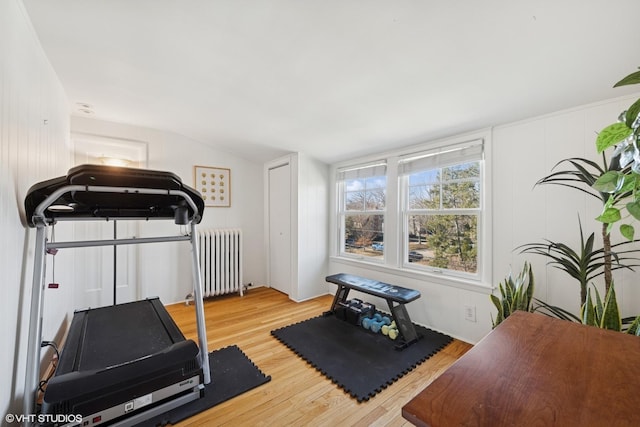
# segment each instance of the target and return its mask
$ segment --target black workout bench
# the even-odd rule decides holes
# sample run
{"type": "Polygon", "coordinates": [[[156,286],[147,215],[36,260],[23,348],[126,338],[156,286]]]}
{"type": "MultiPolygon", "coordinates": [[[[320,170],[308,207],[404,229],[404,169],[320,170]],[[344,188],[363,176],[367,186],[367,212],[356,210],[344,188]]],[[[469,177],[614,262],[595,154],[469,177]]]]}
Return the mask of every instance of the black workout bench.
{"type": "Polygon", "coordinates": [[[392,317],[395,321],[402,338],[402,343],[397,347],[404,348],[415,342],[420,338],[413,324],[405,307],[406,304],[419,298],[422,294],[418,291],[388,284],[374,280],[348,274],[341,273],[325,277],[326,281],[338,285],[338,289],[336,293],[330,310],[326,314],[333,313],[340,302],[345,302],[351,289],[379,297],[385,299],[389,307],[392,317]]]}

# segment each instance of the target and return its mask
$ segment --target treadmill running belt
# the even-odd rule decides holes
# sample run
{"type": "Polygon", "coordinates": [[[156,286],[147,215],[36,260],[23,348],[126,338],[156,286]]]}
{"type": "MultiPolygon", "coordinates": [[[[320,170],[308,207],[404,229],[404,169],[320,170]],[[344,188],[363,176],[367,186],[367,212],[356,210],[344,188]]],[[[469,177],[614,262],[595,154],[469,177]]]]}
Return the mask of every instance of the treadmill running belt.
{"type": "Polygon", "coordinates": [[[186,340],[157,298],[81,311],[75,312],[66,347],[74,347],[76,351],[63,351],[57,373],[62,374],[74,371],[87,371],[103,369],[130,362],[159,352],[178,342],[186,340]]]}
{"type": "MultiPolygon", "coordinates": [[[[85,318],[84,344],[77,365],[77,370],[88,370],[104,368],[132,361],[160,351],[171,345],[176,341],[175,337],[168,335],[162,322],[158,320],[158,315],[152,304],[126,304],[119,306],[114,306],[88,311],[85,318]]],[[[183,336],[178,339],[184,340],[183,336]]]]}
{"type": "Polygon", "coordinates": [[[106,420],[128,415],[133,411],[157,404],[175,396],[193,394],[202,382],[202,368],[200,363],[198,346],[192,341],[185,338],[158,298],[75,312],[54,377],[49,381],[44,395],[42,413],[71,413],[106,420]]]}

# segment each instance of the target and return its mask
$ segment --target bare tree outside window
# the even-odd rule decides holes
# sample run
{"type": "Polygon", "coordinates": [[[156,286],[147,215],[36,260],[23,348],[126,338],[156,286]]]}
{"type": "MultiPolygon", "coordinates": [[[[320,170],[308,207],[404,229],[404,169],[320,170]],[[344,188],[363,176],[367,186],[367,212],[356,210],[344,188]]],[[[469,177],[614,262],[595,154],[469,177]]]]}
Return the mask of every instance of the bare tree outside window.
{"type": "Polygon", "coordinates": [[[386,177],[382,176],[345,180],[344,203],[343,209],[344,233],[343,252],[375,258],[383,258],[384,250],[383,242],[384,238],[384,216],[386,197],[386,177]]]}

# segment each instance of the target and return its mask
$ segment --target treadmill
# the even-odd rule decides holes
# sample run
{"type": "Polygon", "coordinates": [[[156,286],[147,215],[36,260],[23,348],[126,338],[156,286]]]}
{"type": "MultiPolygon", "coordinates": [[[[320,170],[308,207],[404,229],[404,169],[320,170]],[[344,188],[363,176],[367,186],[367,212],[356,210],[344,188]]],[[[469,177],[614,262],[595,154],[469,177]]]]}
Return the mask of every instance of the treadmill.
{"type": "Polygon", "coordinates": [[[68,425],[96,426],[101,425],[133,425],[200,398],[211,379],[209,366],[196,227],[202,219],[204,203],[198,192],[184,184],[178,176],[170,172],[96,165],[80,165],[69,170],[67,175],[38,183],[30,188],[25,199],[25,208],[28,225],[36,229],[36,243],[30,317],[25,394],[23,405],[24,413],[48,415],[37,419],[57,420],[56,415],[82,415],[82,422],[74,419],[68,425]],[[40,410],[36,406],[38,392],[44,294],[45,260],[48,251],[66,248],[165,242],[190,241],[191,247],[198,344],[185,338],[158,298],[148,298],[144,300],[75,312],[54,376],[49,380],[40,410]],[[190,225],[190,231],[188,235],[124,239],[60,242],[47,242],[46,229],[57,221],[112,220],[118,219],[163,220],[172,219],[177,225],[190,225]]]}

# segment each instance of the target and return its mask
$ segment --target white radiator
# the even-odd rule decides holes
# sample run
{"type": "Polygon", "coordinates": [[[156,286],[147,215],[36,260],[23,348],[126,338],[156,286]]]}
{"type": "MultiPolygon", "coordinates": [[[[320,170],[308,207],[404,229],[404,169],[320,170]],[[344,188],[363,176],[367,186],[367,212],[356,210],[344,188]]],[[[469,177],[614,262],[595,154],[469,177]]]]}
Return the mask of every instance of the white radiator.
{"type": "Polygon", "coordinates": [[[236,292],[243,296],[242,270],[242,231],[238,229],[212,229],[199,231],[200,266],[202,277],[204,298],[236,292]]]}

